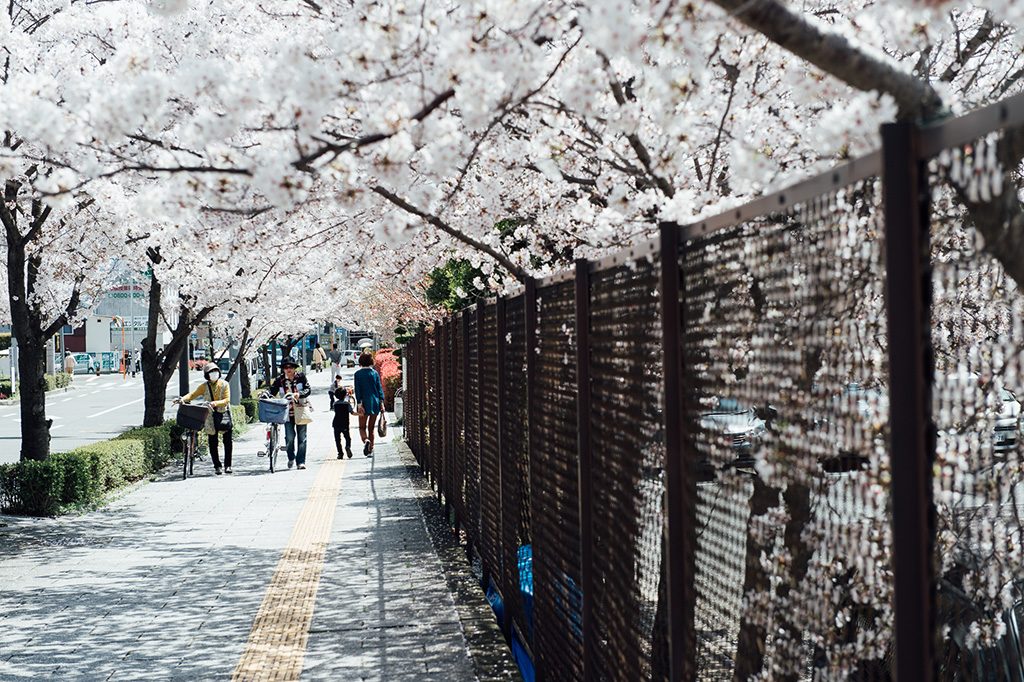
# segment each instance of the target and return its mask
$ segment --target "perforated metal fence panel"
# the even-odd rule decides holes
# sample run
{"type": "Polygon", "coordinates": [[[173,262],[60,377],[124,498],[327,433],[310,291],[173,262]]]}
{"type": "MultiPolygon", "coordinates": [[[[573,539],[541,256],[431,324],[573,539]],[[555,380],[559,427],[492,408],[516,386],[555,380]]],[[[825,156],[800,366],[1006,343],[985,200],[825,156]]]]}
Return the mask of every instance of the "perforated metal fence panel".
{"type": "Polygon", "coordinates": [[[502,438],[501,443],[502,526],[503,590],[506,608],[526,645],[530,645],[530,630],[521,596],[520,573],[521,558],[525,562],[531,540],[530,525],[530,505],[527,415],[525,320],[524,296],[520,294],[504,303],[504,326],[502,393],[500,401],[502,438]]]}
{"type": "Polygon", "coordinates": [[[745,679],[758,674],[773,679],[878,679],[886,677],[892,631],[892,587],[888,473],[883,237],[878,181],[871,179],[789,210],[685,244],[685,342],[690,430],[702,481],[698,484],[697,627],[700,679],[745,679]]]}
{"type": "Polygon", "coordinates": [[[475,309],[466,314],[466,338],[467,356],[465,364],[467,371],[467,392],[468,402],[466,418],[465,479],[465,501],[466,511],[463,523],[468,539],[472,546],[479,546],[480,490],[480,447],[479,434],[482,399],[479,388],[479,364],[477,315],[475,309]]]}
{"type": "Polygon", "coordinates": [[[453,390],[454,397],[452,419],[453,423],[452,482],[452,501],[460,524],[465,517],[465,465],[466,457],[465,418],[467,403],[465,373],[465,341],[462,315],[452,320],[451,334],[453,351],[452,360],[453,390]]]}
{"type": "Polygon", "coordinates": [[[590,289],[590,322],[591,420],[593,457],[594,609],[597,665],[601,679],[632,680],[650,678],[653,673],[651,665],[661,567],[663,523],[662,369],[660,361],[661,336],[658,291],[658,270],[655,263],[644,260],[592,274],[590,289]]]}
{"type": "Polygon", "coordinates": [[[582,601],[580,567],[580,530],[576,412],[575,315],[573,282],[541,288],[538,292],[537,365],[536,380],[530,389],[531,486],[536,507],[532,516],[535,605],[535,658],[551,680],[581,680],[583,672],[582,601]]]}
{"type": "Polygon", "coordinates": [[[529,646],[540,680],[1024,680],[1024,439],[1021,424],[1024,378],[1024,223],[1017,184],[1024,126],[1024,95],[973,114],[920,129],[907,122],[883,126],[883,150],[723,214],[681,228],[663,224],[660,239],[553,278],[420,334],[410,345],[409,441],[420,462],[435,476],[503,599],[507,626],[529,646]],[[536,294],[536,311],[524,306],[536,294]]]}
{"type": "Polygon", "coordinates": [[[992,134],[944,151],[930,162],[933,283],[932,338],[934,353],[933,411],[937,436],[933,488],[937,532],[935,554],[938,589],[938,624],[944,636],[940,672],[948,679],[1024,679],[1024,642],[1021,630],[1024,599],[1024,453],[1021,441],[1021,402],[1024,398],[1023,348],[1024,344],[1024,280],[1018,257],[1006,253],[1001,259],[985,247],[1005,229],[996,211],[1013,185],[1003,186],[1007,170],[999,147],[1007,141],[1003,134],[992,134]]]}
{"type": "Polygon", "coordinates": [[[498,417],[499,413],[498,374],[498,323],[495,304],[489,304],[484,309],[479,359],[481,368],[480,383],[481,410],[480,437],[480,532],[479,549],[486,570],[493,575],[500,586],[501,574],[501,494],[498,417]]]}

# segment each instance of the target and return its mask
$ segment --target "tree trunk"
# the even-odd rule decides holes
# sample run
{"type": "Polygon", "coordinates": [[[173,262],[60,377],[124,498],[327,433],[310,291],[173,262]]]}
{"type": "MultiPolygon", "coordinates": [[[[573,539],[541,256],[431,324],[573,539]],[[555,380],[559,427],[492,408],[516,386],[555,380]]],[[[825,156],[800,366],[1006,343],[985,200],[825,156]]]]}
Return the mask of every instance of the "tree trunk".
{"type": "Polygon", "coordinates": [[[31,330],[22,329],[17,332],[19,348],[18,362],[20,377],[21,446],[21,460],[46,460],[49,455],[50,433],[50,420],[46,419],[45,402],[46,383],[45,378],[46,361],[45,340],[33,337],[31,330]]]}
{"type": "MultiPolygon", "coordinates": [[[[184,305],[180,308],[178,322],[173,331],[171,341],[161,350],[157,351],[157,337],[162,309],[162,286],[154,272],[151,280],[148,305],[148,323],[147,334],[142,343],[142,365],[144,385],[144,414],[143,425],[149,427],[163,425],[168,384],[178,366],[182,351],[187,346],[191,331],[213,308],[206,308],[192,318],[184,305]]],[[[149,255],[154,264],[160,263],[160,255],[152,250],[149,255]]]]}
{"type": "Polygon", "coordinates": [[[249,372],[248,371],[248,364],[243,360],[240,366],[240,387],[242,398],[248,398],[252,396],[252,390],[249,372]]]}
{"type": "MultiPolygon", "coordinates": [[[[45,409],[46,338],[38,311],[30,303],[40,259],[27,256],[26,241],[17,227],[17,214],[3,203],[1,217],[5,228],[7,247],[7,274],[13,336],[17,339],[19,350],[18,357],[21,428],[21,444],[20,459],[25,460],[46,460],[49,455],[50,434],[45,409]]],[[[8,182],[4,201],[15,201],[17,194],[17,188],[8,182]]]]}
{"type": "Polygon", "coordinates": [[[151,354],[144,350],[142,354],[142,370],[144,385],[144,413],[143,426],[149,427],[162,425],[164,421],[167,387],[168,381],[160,370],[159,364],[151,354]]]}

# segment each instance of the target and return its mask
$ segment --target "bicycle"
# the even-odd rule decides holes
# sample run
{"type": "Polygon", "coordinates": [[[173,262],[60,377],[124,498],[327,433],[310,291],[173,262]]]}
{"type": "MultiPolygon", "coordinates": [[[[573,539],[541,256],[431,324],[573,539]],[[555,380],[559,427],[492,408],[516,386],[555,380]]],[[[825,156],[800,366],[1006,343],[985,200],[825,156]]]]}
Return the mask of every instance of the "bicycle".
{"type": "Polygon", "coordinates": [[[270,397],[269,393],[262,393],[259,399],[258,406],[260,421],[267,423],[267,439],[263,450],[257,455],[269,457],[269,469],[272,474],[276,471],[276,462],[278,453],[286,447],[280,445],[280,425],[286,421],[288,416],[288,401],[283,399],[275,399],[270,397]]]}
{"type": "Polygon", "coordinates": [[[177,422],[184,430],[181,437],[183,445],[183,463],[182,476],[183,480],[194,473],[194,462],[199,456],[199,432],[205,424],[209,409],[206,403],[198,402],[185,404],[176,399],[173,403],[179,406],[177,418],[177,422]]]}

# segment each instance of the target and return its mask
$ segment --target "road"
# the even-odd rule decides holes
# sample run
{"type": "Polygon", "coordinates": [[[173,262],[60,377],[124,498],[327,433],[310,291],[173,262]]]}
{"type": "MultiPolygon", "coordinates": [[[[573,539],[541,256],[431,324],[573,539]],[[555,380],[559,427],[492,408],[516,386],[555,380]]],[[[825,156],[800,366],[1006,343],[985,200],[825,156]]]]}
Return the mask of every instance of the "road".
{"type": "MultiPolygon", "coordinates": [[[[53,419],[51,430],[51,452],[66,451],[85,444],[114,437],[126,429],[142,424],[144,392],[142,376],[122,378],[120,374],[95,376],[76,375],[70,390],[47,393],[47,417],[53,419]]],[[[16,462],[19,458],[21,437],[20,430],[20,404],[0,406],[0,463],[16,462]]],[[[177,377],[173,377],[172,388],[177,386],[177,377]]],[[[168,398],[175,398],[175,392],[171,391],[168,398]]]]}
{"type": "MultiPolygon", "coordinates": [[[[144,391],[142,376],[122,378],[120,374],[95,376],[81,374],[75,376],[72,390],[47,393],[47,416],[53,419],[51,430],[51,452],[66,451],[82,445],[111,438],[125,430],[142,424],[144,391]]],[[[0,406],[0,463],[18,462],[20,453],[20,405],[0,406]]],[[[169,403],[176,395],[178,378],[176,374],[169,384],[167,418],[173,417],[175,409],[169,403]]],[[[329,383],[329,371],[310,373],[311,382],[318,386],[329,383]]],[[[344,382],[351,387],[354,368],[342,369],[344,382]]],[[[190,372],[190,380],[194,387],[202,378],[198,372],[190,372]]]]}

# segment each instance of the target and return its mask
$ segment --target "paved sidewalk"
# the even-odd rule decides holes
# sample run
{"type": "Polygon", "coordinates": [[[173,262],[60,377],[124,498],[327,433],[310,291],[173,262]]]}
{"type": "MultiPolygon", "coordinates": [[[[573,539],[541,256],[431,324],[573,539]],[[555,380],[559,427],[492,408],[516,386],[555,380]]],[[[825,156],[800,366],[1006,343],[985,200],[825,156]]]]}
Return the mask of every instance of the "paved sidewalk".
{"type": "Polygon", "coordinates": [[[0,516],[0,679],[166,680],[268,679],[258,662],[270,660],[283,679],[325,680],[469,680],[475,677],[456,609],[423,522],[415,492],[395,444],[379,444],[375,458],[336,461],[325,392],[321,387],[314,396],[317,420],[310,428],[308,470],[267,473],[265,459],[254,456],[264,436],[257,426],[235,445],[235,475],[215,477],[208,460],[197,463],[197,477],[182,482],[174,473],[140,487],[100,511],[76,517],[42,520],[0,516]]]}

